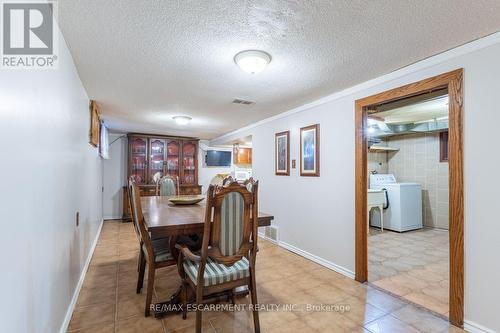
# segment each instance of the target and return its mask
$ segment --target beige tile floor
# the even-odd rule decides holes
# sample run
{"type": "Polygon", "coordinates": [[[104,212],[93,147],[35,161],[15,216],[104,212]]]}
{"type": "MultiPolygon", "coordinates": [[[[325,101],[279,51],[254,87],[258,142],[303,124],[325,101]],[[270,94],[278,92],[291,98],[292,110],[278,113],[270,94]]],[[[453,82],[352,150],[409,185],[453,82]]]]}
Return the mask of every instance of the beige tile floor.
{"type": "MultiPolygon", "coordinates": [[[[366,285],[361,284],[268,242],[259,241],[260,250],[257,261],[257,282],[259,302],[263,304],[297,304],[295,311],[260,311],[261,331],[266,333],[291,332],[463,332],[446,321],[428,312],[366,285]],[[345,311],[307,311],[306,304],[334,304],[345,311]]],[[[135,291],[138,250],[137,242],[131,223],[105,222],[69,327],[69,332],[113,333],[118,332],[194,332],[194,313],[189,313],[187,320],[182,320],[181,316],[175,315],[159,320],[153,317],[145,318],[143,314],[145,298],[144,293],[136,296],[135,291]]],[[[237,312],[214,312],[204,314],[203,331],[212,333],[235,332],[253,332],[252,312],[237,312]]],[[[163,300],[176,290],[179,280],[176,268],[170,267],[158,271],[155,283],[155,299],[163,300]]],[[[239,304],[249,303],[249,297],[237,298],[239,304]]]]}
{"type": "Polygon", "coordinates": [[[381,232],[377,229],[371,228],[368,240],[369,265],[368,269],[369,275],[368,279],[374,285],[447,317],[448,316],[449,306],[449,248],[448,231],[437,229],[424,229],[402,233],[387,231],[381,232]]]}

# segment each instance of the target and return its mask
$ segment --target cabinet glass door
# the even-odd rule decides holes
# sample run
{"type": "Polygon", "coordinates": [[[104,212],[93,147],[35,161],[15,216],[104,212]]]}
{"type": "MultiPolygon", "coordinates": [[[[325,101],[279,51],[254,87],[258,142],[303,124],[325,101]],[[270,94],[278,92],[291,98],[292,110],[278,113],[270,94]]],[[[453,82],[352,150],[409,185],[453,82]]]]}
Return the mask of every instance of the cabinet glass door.
{"type": "Polygon", "coordinates": [[[149,166],[149,183],[154,184],[164,175],[165,149],[165,141],[161,139],[155,139],[150,139],[149,166]]]}
{"type": "Polygon", "coordinates": [[[183,155],[183,184],[196,184],[196,144],[186,140],[183,144],[182,157],[183,155]]]}
{"type": "Polygon", "coordinates": [[[132,140],[130,151],[131,155],[131,176],[135,178],[135,181],[139,184],[145,184],[147,181],[146,177],[147,165],[147,138],[139,138],[135,137],[132,140]]]}
{"type": "Polygon", "coordinates": [[[170,140],[167,144],[167,154],[166,173],[171,176],[175,177],[180,175],[179,169],[180,151],[180,142],[176,140],[170,140]]]}

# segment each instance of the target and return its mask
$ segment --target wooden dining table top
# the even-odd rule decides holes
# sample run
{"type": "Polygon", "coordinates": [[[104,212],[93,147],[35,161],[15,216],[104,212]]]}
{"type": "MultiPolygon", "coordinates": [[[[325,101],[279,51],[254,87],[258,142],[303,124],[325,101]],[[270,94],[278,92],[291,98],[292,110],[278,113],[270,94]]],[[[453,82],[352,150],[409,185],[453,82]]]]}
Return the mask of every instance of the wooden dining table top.
{"type": "MultiPolygon", "coordinates": [[[[141,198],[141,204],[146,225],[150,233],[155,236],[166,235],[183,235],[203,232],[205,215],[206,199],[198,204],[188,205],[175,205],[169,202],[168,197],[162,196],[145,196],[141,198]]],[[[259,211],[258,218],[259,227],[265,226],[269,226],[274,218],[273,216],[259,211]]]]}

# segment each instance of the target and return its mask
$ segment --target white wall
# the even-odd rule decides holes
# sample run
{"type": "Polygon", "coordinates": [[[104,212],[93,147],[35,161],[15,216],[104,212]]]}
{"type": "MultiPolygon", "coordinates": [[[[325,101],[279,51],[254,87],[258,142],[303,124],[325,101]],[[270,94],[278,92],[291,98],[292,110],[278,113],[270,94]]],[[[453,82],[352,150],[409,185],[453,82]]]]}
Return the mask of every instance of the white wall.
{"type": "Polygon", "coordinates": [[[465,319],[469,328],[477,324],[500,332],[500,283],[500,265],[497,257],[500,252],[498,206],[500,179],[497,175],[500,156],[494,146],[498,139],[498,127],[500,123],[500,113],[497,96],[500,89],[500,34],[495,34],[381,77],[332,95],[300,108],[244,128],[211,141],[212,146],[235,138],[252,134],[253,142],[253,174],[260,182],[260,209],[273,214],[280,229],[280,241],[300,249],[352,272],[354,268],[354,165],[354,103],[357,99],[459,68],[464,67],[465,111],[464,127],[465,153],[465,319]],[[292,169],[290,177],[274,176],[274,133],[286,130],[291,130],[291,159],[299,159],[299,127],[321,123],[321,178],[299,177],[297,169],[292,169]]]}
{"type": "Polygon", "coordinates": [[[63,39],[60,35],[59,68],[52,70],[0,70],[0,170],[2,189],[0,196],[2,231],[0,235],[0,243],[3,268],[0,277],[2,292],[0,303],[0,332],[56,332],[60,330],[86,261],[101,224],[102,216],[102,165],[97,149],[89,145],[89,101],[63,39]],[[76,211],[80,211],[80,225],[76,228],[75,217],[76,211]]]}
{"type": "Polygon", "coordinates": [[[110,133],[109,138],[110,145],[109,150],[109,159],[103,160],[103,219],[118,219],[122,218],[123,206],[123,192],[122,188],[126,185],[127,173],[127,156],[128,142],[126,134],[110,133]]]}

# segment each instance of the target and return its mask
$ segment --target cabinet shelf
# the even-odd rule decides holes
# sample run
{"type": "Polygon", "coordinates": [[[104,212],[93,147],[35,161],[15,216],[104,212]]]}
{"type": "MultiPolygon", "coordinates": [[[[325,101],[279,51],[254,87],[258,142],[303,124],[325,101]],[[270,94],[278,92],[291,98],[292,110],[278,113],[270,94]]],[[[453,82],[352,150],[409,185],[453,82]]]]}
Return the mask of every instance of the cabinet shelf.
{"type": "Polygon", "coordinates": [[[394,152],[399,151],[399,148],[390,147],[386,146],[371,146],[369,149],[370,152],[394,152]]]}

